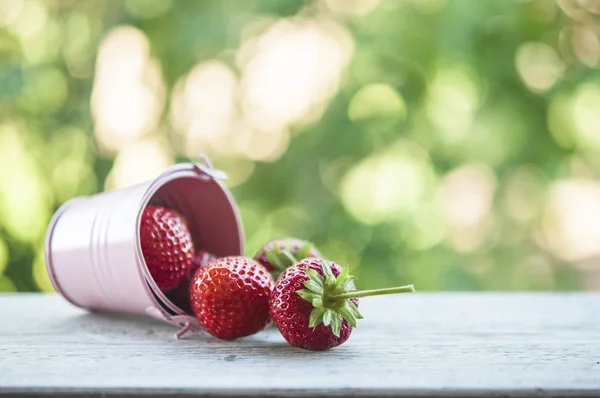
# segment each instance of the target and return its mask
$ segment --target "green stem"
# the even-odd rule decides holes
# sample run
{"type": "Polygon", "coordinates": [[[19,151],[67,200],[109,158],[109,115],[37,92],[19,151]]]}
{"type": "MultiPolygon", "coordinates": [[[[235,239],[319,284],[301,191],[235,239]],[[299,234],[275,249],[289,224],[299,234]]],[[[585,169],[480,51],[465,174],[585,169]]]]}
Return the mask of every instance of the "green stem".
{"type": "Polygon", "coordinates": [[[330,299],[334,300],[355,298],[359,298],[371,296],[383,295],[401,293],[414,293],[415,291],[413,284],[409,285],[398,287],[378,289],[372,290],[356,291],[352,291],[344,293],[329,297],[330,299]]]}
{"type": "Polygon", "coordinates": [[[291,262],[291,265],[293,265],[299,262],[299,261],[292,253],[287,250],[283,250],[285,251],[282,251],[283,256],[286,257],[287,260],[291,262]]]}

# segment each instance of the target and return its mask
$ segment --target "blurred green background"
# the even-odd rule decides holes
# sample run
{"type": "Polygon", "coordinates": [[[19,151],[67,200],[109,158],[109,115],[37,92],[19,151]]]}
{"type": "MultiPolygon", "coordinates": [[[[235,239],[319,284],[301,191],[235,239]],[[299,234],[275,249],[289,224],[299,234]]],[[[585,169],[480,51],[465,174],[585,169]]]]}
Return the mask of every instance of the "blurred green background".
{"type": "Polygon", "coordinates": [[[203,151],[230,176],[230,185],[243,214],[249,255],[271,237],[295,236],[313,240],[327,257],[353,267],[362,288],[412,282],[421,290],[598,290],[600,282],[600,2],[588,0],[485,0],[286,0],[206,1],[142,0],[0,0],[0,291],[51,290],[43,259],[43,239],[50,216],[66,200],[151,179],[174,162],[187,161],[203,151]]]}

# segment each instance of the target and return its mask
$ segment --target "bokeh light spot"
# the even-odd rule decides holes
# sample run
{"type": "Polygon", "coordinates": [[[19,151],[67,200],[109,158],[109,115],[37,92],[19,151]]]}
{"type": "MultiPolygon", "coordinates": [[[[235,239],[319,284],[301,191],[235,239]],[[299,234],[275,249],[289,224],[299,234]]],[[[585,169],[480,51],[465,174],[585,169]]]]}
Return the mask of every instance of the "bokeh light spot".
{"type": "Polygon", "coordinates": [[[258,37],[252,37],[244,42],[237,55],[238,63],[242,71],[242,102],[244,117],[255,129],[277,133],[289,125],[310,123],[320,117],[326,105],[338,88],[342,73],[351,57],[353,50],[352,38],[346,29],[333,21],[322,19],[283,19],[276,22],[258,37]]]}
{"type": "Polygon", "coordinates": [[[394,221],[413,212],[433,184],[434,176],[429,160],[425,152],[415,144],[409,143],[398,143],[396,147],[386,152],[374,155],[364,160],[355,166],[344,176],[341,186],[341,197],[343,205],[350,214],[359,221],[368,224],[376,224],[388,221],[394,221]]]}
{"type": "Polygon", "coordinates": [[[124,187],[147,181],[156,177],[173,163],[173,159],[166,143],[157,138],[146,138],[124,148],[118,153],[111,171],[106,181],[105,185],[106,189],[111,189],[124,187]]]}
{"type": "Polygon", "coordinates": [[[473,118],[479,104],[479,88],[473,75],[474,73],[459,67],[439,68],[428,89],[428,96],[426,106],[427,114],[440,133],[443,141],[448,144],[456,144],[462,142],[469,132],[473,118]]]}
{"type": "Polygon", "coordinates": [[[542,231],[544,239],[542,243],[548,251],[562,259],[570,261],[582,260],[594,256],[600,255],[600,184],[594,181],[581,179],[569,179],[555,182],[552,188],[549,202],[544,211],[542,231]]]}
{"type": "Polygon", "coordinates": [[[0,27],[10,24],[18,15],[21,10],[23,6],[23,0],[4,0],[0,2],[0,27]]]}
{"type": "Polygon", "coordinates": [[[48,151],[50,154],[48,161],[52,166],[50,173],[52,184],[57,202],[62,203],[75,196],[84,195],[92,193],[97,189],[97,179],[92,167],[93,161],[93,155],[91,149],[90,137],[82,130],[76,127],[70,126],[66,126],[54,133],[48,146],[48,151]]]}
{"type": "Polygon", "coordinates": [[[589,83],[579,87],[573,103],[573,119],[578,132],[579,146],[582,148],[600,150],[600,84],[589,83]]]}
{"type": "Polygon", "coordinates": [[[91,103],[92,113],[95,123],[95,132],[102,151],[115,152],[156,128],[159,122],[164,104],[164,87],[158,63],[149,58],[149,44],[145,35],[135,28],[122,26],[114,29],[105,37],[99,49],[91,103]]]}
{"type": "Polygon", "coordinates": [[[573,51],[574,53],[581,63],[589,67],[593,67],[597,66],[600,59],[600,44],[599,33],[595,31],[596,27],[581,26],[573,28],[571,38],[573,51]]]}
{"type": "Polygon", "coordinates": [[[35,36],[21,37],[21,40],[23,48],[23,53],[26,63],[33,65],[37,65],[48,64],[55,60],[55,59],[59,53],[63,35],[62,31],[63,27],[59,22],[53,19],[49,19],[43,29],[38,31],[35,36]]]}
{"type": "Polygon", "coordinates": [[[348,115],[351,120],[356,121],[373,118],[388,118],[396,120],[404,119],[406,115],[406,105],[400,94],[390,86],[385,84],[371,84],[359,90],[354,96],[350,102],[348,109],[348,115]]]}
{"type": "MultiPolygon", "coordinates": [[[[12,14],[12,19],[9,27],[18,34],[22,40],[27,41],[27,39],[38,35],[44,28],[48,19],[48,12],[45,4],[43,1],[35,0],[22,1],[22,6],[20,10],[16,15],[12,14]]],[[[11,1],[9,0],[8,5],[13,5],[18,2],[11,1]]],[[[10,11],[6,17],[11,16],[10,11]]]]}
{"type": "Polygon", "coordinates": [[[43,234],[50,216],[50,207],[51,200],[47,187],[47,182],[42,175],[36,163],[22,141],[22,136],[16,127],[6,124],[0,127],[0,220],[3,226],[11,236],[25,242],[36,242],[43,234]]]}
{"type": "Polygon", "coordinates": [[[409,225],[399,224],[399,228],[402,228],[402,232],[404,236],[401,237],[409,248],[418,251],[425,251],[430,249],[441,243],[447,235],[447,229],[442,214],[433,201],[430,201],[423,204],[416,209],[411,221],[409,225]]]}
{"type": "Polygon", "coordinates": [[[544,176],[542,170],[532,165],[524,165],[517,169],[508,177],[502,202],[505,212],[512,218],[523,223],[529,222],[540,213],[540,209],[539,203],[543,201],[544,197],[544,190],[543,186],[544,176]]]}
{"type": "Polygon", "coordinates": [[[219,61],[206,61],[196,65],[188,74],[180,79],[176,85],[173,95],[171,110],[171,123],[180,134],[184,136],[186,154],[194,156],[201,152],[219,155],[230,153],[232,147],[229,135],[236,112],[236,100],[238,88],[237,78],[232,70],[226,65],[219,61]]]}
{"type": "Polygon", "coordinates": [[[93,71],[93,60],[94,50],[92,40],[92,28],[90,18],[84,13],[74,12],[69,15],[65,25],[64,41],[62,48],[62,54],[70,74],[76,78],[86,78],[90,77],[93,71]]]}
{"type": "Polygon", "coordinates": [[[288,146],[290,137],[288,132],[285,130],[275,135],[259,131],[254,131],[249,138],[245,147],[244,151],[248,158],[254,160],[268,162],[274,162],[284,154],[288,146]]]}
{"type": "Polygon", "coordinates": [[[494,175],[490,169],[482,165],[465,165],[450,172],[443,179],[441,187],[441,203],[443,214],[450,229],[450,241],[456,249],[462,251],[471,251],[476,249],[484,242],[490,227],[489,223],[492,209],[492,205],[495,189],[495,180],[494,175]]]}
{"type": "Polygon", "coordinates": [[[517,50],[515,61],[517,70],[521,78],[527,87],[533,91],[545,91],[551,88],[561,76],[564,67],[562,62],[553,48],[546,44],[539,42],[523,43],[517,50]]]}
{"type": "Polygon", "coordinates": [[[575,128],[573,120],[572,101],[570,97],[564,94],[560,94],[552,97],[548,107],[547,122],[550,133],[554,141],[560,146],[567,149],[571,149],[575,147],[578,141],[576,128],[575,128]]]}

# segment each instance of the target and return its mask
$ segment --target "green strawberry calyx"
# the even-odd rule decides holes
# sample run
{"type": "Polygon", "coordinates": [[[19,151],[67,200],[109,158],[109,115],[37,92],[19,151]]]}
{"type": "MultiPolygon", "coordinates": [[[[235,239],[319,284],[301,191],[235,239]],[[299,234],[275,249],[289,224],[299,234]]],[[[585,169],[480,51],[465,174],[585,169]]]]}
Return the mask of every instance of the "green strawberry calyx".
{"type": "Polygon", "coordinates": [[[326,261],[321,259],[321,265],[323,276],[316,271],[309,268],[304,269],[309,279],[304,282],[305,289],[298,290],[296,293],[305,300],[310,301],[313,307],[309,319],[309,328],[313,328],[322,323],[330,328],[335,336],[339,338],[342,323],[344,319],[352,326],[356,327],[356,321],[363,318],[358,309],[350,299],[379,295],[402,293],[415,293],[414,285],[410,285],[381,289],[359,291],[355,290],[353,282],[354,278],[349,272],[349,268],[345,266],[336,278],[332,272],[331,265],[326,261]]]}
{"type": "Polygon", "coordinates": [[[309,257],[311,252],[315,248],[314,244],[307,242],[294,253],[292,241],[289,242],[285,241],[283,250],[277,242],[273,242],[273,249],[265,251],[265,254],[270,264],[277,270],[273,272],[274,277],[278,277],[281,272],[302,260],[309,257]]]}

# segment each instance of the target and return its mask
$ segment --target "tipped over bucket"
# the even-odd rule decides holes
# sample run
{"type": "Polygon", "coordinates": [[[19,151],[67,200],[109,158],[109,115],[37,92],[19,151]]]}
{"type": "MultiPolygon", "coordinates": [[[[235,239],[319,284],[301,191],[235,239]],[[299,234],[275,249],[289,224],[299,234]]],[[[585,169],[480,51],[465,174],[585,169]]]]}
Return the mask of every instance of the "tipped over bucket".
{"type": "Polygon", "coordinates": [[[173,324],[184,330],[201,328],[196,319],[167,298],[160,290],[152,278],[143,257],[139,233],[142,214],[147,205],[163,206],[178,211],[188,222],[195,249],[202,249],[219,256],[241,255],[243,251],[243,231],[237,206],[229,191],[219,180],[225,177],[223,173],[212,168],[206,158],[204,164],[184,163],[172,166],[152,181],[87,197],[74,198],[61,206],[54,215],[47,230],[45,245],[45,257],[48,274],[55,290],[74,305],[87,309],[115,311],[149,316],[173,324]]]}

